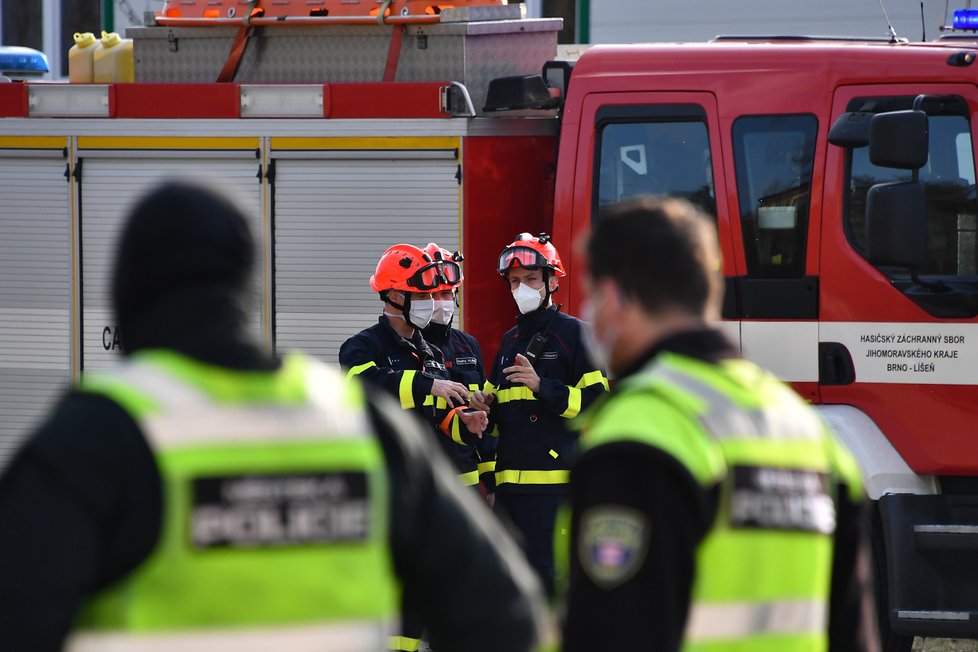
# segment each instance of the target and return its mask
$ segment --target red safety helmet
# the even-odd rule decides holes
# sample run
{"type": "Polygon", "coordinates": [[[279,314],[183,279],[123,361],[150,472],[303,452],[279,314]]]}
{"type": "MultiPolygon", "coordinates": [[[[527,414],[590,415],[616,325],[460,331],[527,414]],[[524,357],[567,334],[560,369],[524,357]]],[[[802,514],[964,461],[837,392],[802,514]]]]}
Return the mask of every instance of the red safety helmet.
{"type": "Polygon", "coordinates": [[[433,242],[427,244],[424,248],[424,252],[433,260],[441,266],[441,271],[445,281],[444,285],[439,287],[434,291],[440,291],[453,290],[464,281],[464,275],[459,264],[464,260],[464,256],[458,251],[452,253],[433,242]]]}
{"type": "Polygon", "coordinates": [[[515,241],[506,247],[500,255],[497,268],[498,274],[505,275],[510,268],[517,266],[527,269],[536,269],[545,268],[550,270],[558,277],[565,277],[566,273],[563,267],[557,250],[550,242],[550,237],[546,232],[533,237],[528,231],[519,235],[515,241]]]}
{"type": "Polygon", "coordinates": [[[395,290],[406,292],[431,292],[444,283],[440,263],[434,262],[431,257],[418,247],[407,244],[397,244],[387,249],[378,262],[375,272],[370,278],[370,285],[373,290],[380,292],[395,290]]]}

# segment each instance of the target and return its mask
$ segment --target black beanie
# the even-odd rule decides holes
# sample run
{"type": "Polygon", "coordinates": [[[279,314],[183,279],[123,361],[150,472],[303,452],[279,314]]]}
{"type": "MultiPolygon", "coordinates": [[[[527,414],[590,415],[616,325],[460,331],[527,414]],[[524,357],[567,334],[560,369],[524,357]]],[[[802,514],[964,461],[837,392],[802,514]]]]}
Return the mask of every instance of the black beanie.
{"type": "Polygon", "coordinates": [[[218,287],[233,296],[241,295],[248,286],[254,255],[254,243],[242,210],[226,195],[193,182],[169,180],[140,199],[130,211],[116,251],[112,291],[113,304],[124,336],[126,327],[159,302],[176,294],[204,287],[218,287]]]}

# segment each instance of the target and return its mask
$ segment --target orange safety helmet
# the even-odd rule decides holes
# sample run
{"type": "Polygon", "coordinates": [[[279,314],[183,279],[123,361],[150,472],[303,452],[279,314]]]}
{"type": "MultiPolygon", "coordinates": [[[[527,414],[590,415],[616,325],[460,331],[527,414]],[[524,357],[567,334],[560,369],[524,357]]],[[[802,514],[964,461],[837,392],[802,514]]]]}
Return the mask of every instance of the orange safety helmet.
{"type": "Polygon", "coordinates": [[[432,258],[418,247],[408,244],[396,244],[387,249],[378,262],[375,272],[370,278],[370,285],[373,290],[379,292],[394,290],[405,292],[431,292],[444,283],[440,263],[434,262],[432,258]]]}
{"type": "Polygon", "coordinates": [[[459,264],[464,260],[464,256],[458,251],[452,253],[435,243],[431,242],[424,247],[424,252],[433,260],[441,266],[441,271],[445,281],[444,285],[438,287],[435,291],[440,291],[453,290],[464,281],[464,275],[459,264]]]}
{"type": "Polygon", "coordinates": [[[566,272],[563,267],[557,250],[550,241],[550,235],[541,232],[538,236],[532,236],[528,231],[519,235],[514,242],[507,246],[500,255],[497,270],[499,274],[505,275],[510,268],[518,266],[528,269],[538,269],[543,268],[551,270],[557,278],[566,276],[566,272]]]}

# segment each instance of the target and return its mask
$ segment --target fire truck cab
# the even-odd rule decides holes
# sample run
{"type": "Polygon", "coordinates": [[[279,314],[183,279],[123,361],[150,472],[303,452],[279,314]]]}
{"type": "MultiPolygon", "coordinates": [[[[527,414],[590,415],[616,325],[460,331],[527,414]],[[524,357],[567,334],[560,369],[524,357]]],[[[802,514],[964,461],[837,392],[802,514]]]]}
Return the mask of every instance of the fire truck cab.
{"type": "MultiPolygon", "coordinates": [[[[911,636],[978,636],[978,605],[973,592],[978,572],[970,560],[978,544],[978,286],[976,238],[975,145],[978,90],[973,80],[974,41],[947,40],[930,44],[762,38],[722,39],[704,44],[665,44],[592,48],[583,54],[570,75],[562,117],[554,218],[555,244],[566,253],[604,206],[640,193],[683,196],[715,217],[721,241],[725,281],[724,326],[748,357],[771,369],[817,407],[859,457],[878,516],[874,542],[889,649],[910,649],[911,636]]],[[[582,279],[572,272],[566,285],[574,306],[582,300],[582,279]]],[[[581,263],[570,253],[571,270],[581,263]]]]}

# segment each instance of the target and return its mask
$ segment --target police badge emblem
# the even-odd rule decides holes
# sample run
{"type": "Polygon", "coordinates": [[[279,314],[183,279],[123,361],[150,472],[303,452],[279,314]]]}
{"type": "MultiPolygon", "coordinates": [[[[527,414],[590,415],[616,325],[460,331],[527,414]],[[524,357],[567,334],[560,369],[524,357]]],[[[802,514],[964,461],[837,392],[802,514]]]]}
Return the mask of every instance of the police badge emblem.
{"type": "Polygon", "coordinates": [[[619,506],[602,506],[588,509],[582,514],[578,551],[580,562],[588,577],[601,589],[612,589],[624,583],[636,573],[647,553],[650,530],[648,519],[639,511],[619,506]]]}

